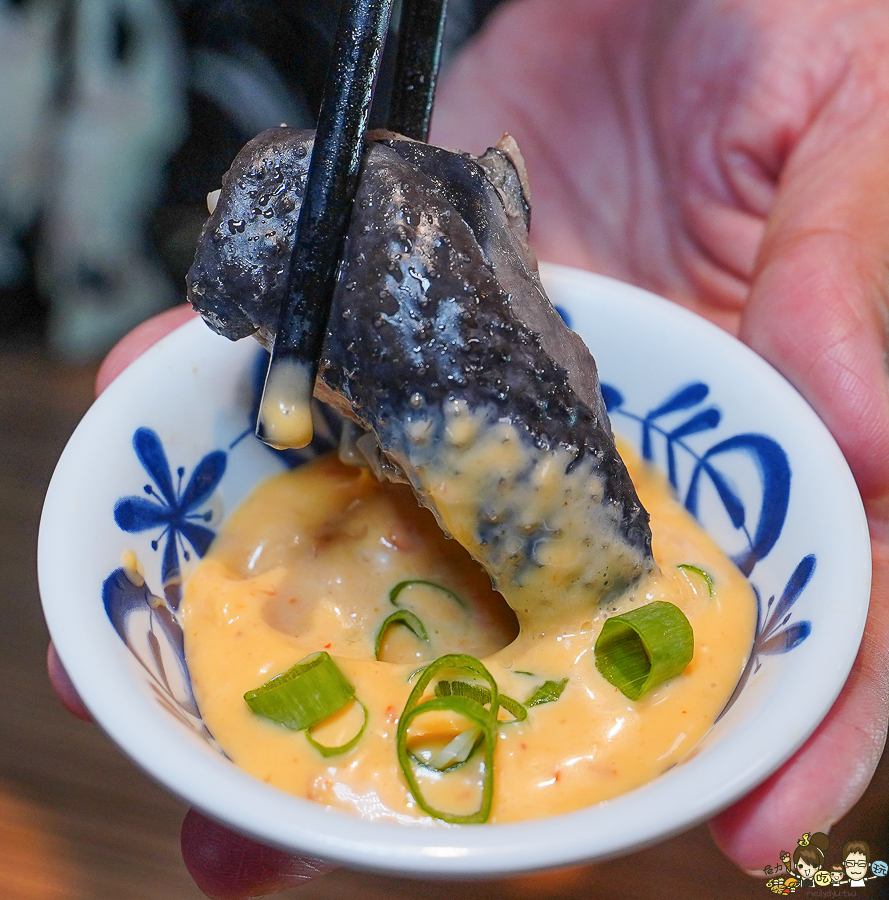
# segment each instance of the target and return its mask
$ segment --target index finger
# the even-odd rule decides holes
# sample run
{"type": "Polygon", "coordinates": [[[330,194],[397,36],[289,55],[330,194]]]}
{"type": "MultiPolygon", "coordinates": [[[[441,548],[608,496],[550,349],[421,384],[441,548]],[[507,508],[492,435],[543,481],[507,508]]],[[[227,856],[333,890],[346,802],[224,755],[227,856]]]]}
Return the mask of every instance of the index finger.
{"type": "Polygon", "coordinates": [[[112,349],[104,359],[97,373],[95,389],[96,396],[102,393],[115,378],[122,372],[137,358],[162,338],[197,315],[189,305],[183,304],[165,311],[147,320],[125,335],[112,349]]]}

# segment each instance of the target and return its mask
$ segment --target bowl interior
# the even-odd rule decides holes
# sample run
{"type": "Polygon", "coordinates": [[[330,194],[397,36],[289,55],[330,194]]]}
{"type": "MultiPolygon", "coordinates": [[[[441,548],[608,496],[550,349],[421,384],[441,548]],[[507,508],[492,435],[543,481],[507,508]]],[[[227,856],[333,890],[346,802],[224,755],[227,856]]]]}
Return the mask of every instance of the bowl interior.
{"type": "Polygon", "coordinates": [[[678,496],[748,576],[760,602],[755,644],[737,691],[714,728],[686,761],[640,789],[575,813],[520,824],[450,827],[434,823],[413,828],[365,822],[272,789],[242,772],[225,758],[204,726],[189,687],[177,614],[182,583],[224,519],[260,480],[333,445],[336,422],[324,418],[312,447],[300,454],[269,451],[252,433],[264,360],[254,342],[228,343],[196,321],[179,329],[139,359],[113,383],[84,418],[61,458],[47,495],[39,542],[39,577],[46,618],[62,661],[96,720],[133,759],[167,787],[210,815],[278,846],[380,871],[429,875],[489,875],[554,867],[626,852],[692,826],[747,792],[786,760],[822,719],[844,683],[860,642],[869,598],[870,560],[867,526],[852,476],[832,438],[805,402],[771,367],[717,328],[660,298],[608,278],[548,265],[542,272],[550,297],[595,355],[614,430],[669,476],[678,496]],[[144,570],[144,585],[126,576],[136,558],[144,570]],[[843,616],[835,616],[837,597],[843,597],[843,616]]]}

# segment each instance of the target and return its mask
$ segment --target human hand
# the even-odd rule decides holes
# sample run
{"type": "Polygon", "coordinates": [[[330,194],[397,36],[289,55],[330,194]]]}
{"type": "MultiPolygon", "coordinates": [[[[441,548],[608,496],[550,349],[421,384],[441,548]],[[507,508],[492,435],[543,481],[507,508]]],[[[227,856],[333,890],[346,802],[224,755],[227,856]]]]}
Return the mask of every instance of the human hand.
{"type": "MultiPolygon", "coordinates": [[[[889,563],[889,386],[885,366],[885,258],[889,258],[889,196],[884,196],[883,160],[889,158],[889,120],[883,112],[889,97],[889,15],[877,0],[802,2],[679,0],[515,0],[492,17],[482,37],[466,50],[439,90],[432,140],[478,152],[508,130],[517,138],[528,163],[534,195],[533,241],[540,256],[622,277],[674,298],[742,337],[793,381],[827,422],[850,461],[868,508],[874,551],[874,583],[871,614],[861,652],[840,700],[804,748],[766,783],[711,823],[714,835],[729,857],[745,869],[759,869],[804,831],[827,830],[866,788],[885,741],[889,629],[886,598],[889,563]]],[[[192,814],[183,830],[183,848],[191,873],[212,896],[234,898],[260,894],[310,875],[295,862],[192,814]],[[225,858],[230,851],[245,875],[235,883],[225,858]]],[[[135,357],[128,348],[102,368],[110,377],[135,357]]]]}
{"type": "Polygon", "coordinates": [[[634,0],[518,0],[501,8],[454,65],[438,96],[432,141],[479,152],[506,130],[515,136],[527,161],[532,191],[532,241],[540,257],[614,275],[668,295],[736,334],[778,368],[807,398],[833,433],[849,461],[867,507],[874,561],[871,609],[861,650],[841,697],[804,747],[762,786],[711,822],[712,833],[726,854],[742,868],[756,871],[805,831],[826,830],[853,806],[870,781],[886,739],[889,660],[889,379],[886,368],[889,276],[889,11],[880,0],[783,0],[634,0]]]}

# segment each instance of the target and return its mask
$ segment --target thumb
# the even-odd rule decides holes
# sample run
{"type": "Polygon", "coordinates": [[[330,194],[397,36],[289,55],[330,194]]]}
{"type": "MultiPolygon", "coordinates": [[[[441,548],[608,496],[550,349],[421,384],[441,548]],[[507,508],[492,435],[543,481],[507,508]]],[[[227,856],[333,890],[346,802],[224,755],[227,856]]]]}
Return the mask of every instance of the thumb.
{"type": "Polygon", "coordinates": [[[889,377],[886,366],[889,277],[889,120],[882,109],[870,116],[861,99],[865,93],[838,90],[799,140],[784,167],[741,326],[741,337],[774,365],[796,386],[827,424],[848,460],[868,508],[874,554],[873,588],[867,631],[851,675],[832,711],[802,749],[763,786],[710,823],[714,836],[727,855],[748,871],[776,859],[778,851],[805,831],[826,830],[854,805],[868,785],[886,740],[889,651],[889,377]]]}
{"type": "Polygon", "coordinates": [[[181,848],[186,867],[200,889],[212,900],[251,900],[304,884],[333,870],[333,865],[311,858],[298,858],[234,832],[194,810],[190,810],[184,819],[181,835],[181,848]]]}
{"type": "MultiPolygon", "coordinates": [[[[889,282],[889,122],[882,108],[869,115],[861,109],[855,123],[827,109],[812,126],[787,161],[765,235],[741,329],[741,337],[785,375],[809,401],[838,441],[866,499],[889,494],[889,377],[886,366],[889,282]]],[[[847,106],[842,96],[836,96],[835,106],[847,106]]]]}

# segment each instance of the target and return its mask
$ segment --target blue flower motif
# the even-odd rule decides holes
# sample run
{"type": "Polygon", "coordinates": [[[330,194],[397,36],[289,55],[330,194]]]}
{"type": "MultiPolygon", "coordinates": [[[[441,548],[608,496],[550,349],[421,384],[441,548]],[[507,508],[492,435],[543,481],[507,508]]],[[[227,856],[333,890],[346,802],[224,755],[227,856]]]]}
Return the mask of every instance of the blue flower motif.
{"type": "Polygon", "coordinates": [[[159,437],[153,430],[143,427],[134,432],[133,443],[136,455],[153,482],[144,486],[145,496],[122,497],[115,505],[114,518],[120,528],[131,534],[161,528],[160,535],[150,543],[156,551],[165,537],[161,574],[165,595],[173,610],[177,609],[181,596],[181,577],[179,559],[179,544],[187,561],[190,557],[186,541],[199,556],[203,556],[215,535],[211,529],[200,523],[210,521],[211,513],[198,511],[217,487],[225,471],[227,455],[222,451],[213,451],[200,460],[183,491],[182,482],[185,472],[183,466],[177,469],[177,482],[175,486],[168,461],[159,437]]]}

